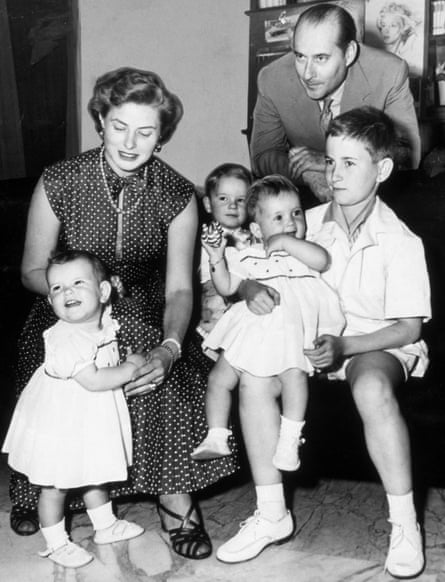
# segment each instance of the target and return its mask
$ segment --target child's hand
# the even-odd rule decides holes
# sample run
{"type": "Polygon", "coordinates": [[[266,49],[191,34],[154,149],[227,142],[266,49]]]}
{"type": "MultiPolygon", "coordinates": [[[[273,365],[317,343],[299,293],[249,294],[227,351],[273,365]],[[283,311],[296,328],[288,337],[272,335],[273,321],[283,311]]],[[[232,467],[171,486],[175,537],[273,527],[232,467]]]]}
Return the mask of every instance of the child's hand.
{"type": "Polygon", "coordinates": [[[265,249],[268,257],[275,251],[283,251],[287,252],[286,241],[291,238],[295,240],[295,238],[293,235],[282,233],[273,235],[269,238],[265,244],[265,249]]]}
{"type": "Polygon", "coordinates": [[[208,225],[203,225],[202,229],[201,240],[203,246],[209,256],[210,260],[217,261],[223,257],[225,248],[227,244],[227,240],[223,235],[223,229],[219,223],[215,221],[208,225]]]}
{"type": "Polygon", "coordinates": [[[216,221],[214,221],[208,225],[204,224],[202,227],[201,239],[202,243],[212,247],[218,247],[222,245],[223,239],[223,229],[220,223],[216,221]]]}
{"type": "Polygon", "coordinates": [[[142,367],[146,362],[146,357],[139,353],[132,353],[127,355],[126,360],[127,361],[133,364],[138,368],[142,367]]]}

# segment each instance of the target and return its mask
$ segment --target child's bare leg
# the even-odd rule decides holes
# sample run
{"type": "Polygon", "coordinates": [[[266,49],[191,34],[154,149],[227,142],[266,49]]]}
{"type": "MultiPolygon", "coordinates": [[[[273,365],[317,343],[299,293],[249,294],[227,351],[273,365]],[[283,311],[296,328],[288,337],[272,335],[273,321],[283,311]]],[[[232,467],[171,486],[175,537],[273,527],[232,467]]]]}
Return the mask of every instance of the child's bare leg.
{"type": "Polygon", "coordinates": [[[142,527],[134,523],[123,520],[117,519],[113,511],[112,504],[109,498],[108,491],[105,486],[99,486],[97,487],[90,487],[84,491],[83,497],[87,510],[88,515],[95,531],[94,540],[96,544],[107,544],[119,541],[127,540],[141,535],[144,531],[142,527]]]}
{"type": "Polygon", "coordinates": [[[269,378],[262,378],[243,373],[240,380],[240,416],[241,426],[253,480],[256,486],[277,484],[282,482],[282,477],[280,473],[272,464],[272,459],[278,439],[280,423],[280,411],[278,403],[278,399],[281,393],[281,384],[277,379],[269,378]]]}
{"type": "Polygon", "coordinates": [[[83,548],[71,542],[66,531],[65,526],[64,510],[66,495],[66,491],[51,487],[42,487],[38,504],[38,510],[41,532],[47,544],[47,549],[39,553],[41,557],[47,557],[54,562],[63,566],[75,568],[80,567],[90,562],[94,557],[83,548]]]}
{"type": "Polygon", "coordinates": [[[277,399],[281,391],[281,387],[277,379],[256,377],[243,373],[240,382],[240,412],[241,424],[257,497],[257,510],[254,515],[246,520],[237,534],[217,550],[217,558],[223,562],[236,563],[254,558],[268,545],[284,542],[292,536],[295,526],[290,512],[286,510],[281,474],[272,464],[272,458],[279,433],[280,417],[277,399]]]}
{"type": "Polygon", "coordinates": [[[308,386],[307,373],[297,368],[292,368],[279,375],[279,379],[282,387],[281,393],[282,403],[282,413],[285,418],[294,421],[304,421],[308,399],[308,386]]]}
{"type": "Polygon", "coordinates": [[[239,378],[239,374],[227,361],[222,353],[209,375],[208,384],[206,395],[206,414],[209,427],[209,431],[206,437],[194,450],[191,455],[194,460],[206,460],[216,458],[223,456],[230,455],[231,451],[228,445],[228,438],[232,432],[228,429],[229,416],[231,405],[231,393],[237,385],[239,378]]]}
{"type": "Polygon", "coordinates": [[[231,393],[237,386],[239,379],[239,373],[230,365],[222,354],[219,358],[209,374],[206,396],[206,411],[207,421],[210,429],[215,428],[227,428],[228,424],[231,405],[231,393]]]}
{"type": "Polygon", "coordinates": [[[62,490],[52,487],[42,487],[38,503],[38,510],[39,520],[41,527],[50,527],[62,521],[64,517],[65,509],[66,490],[62,490]]]}
{"type": "Polygon", "coordinates": [[[395,495],[403,495],[412,490],[410,446],[408,431],[394,393],[395,387],[404,381],[404,377],[402,367],[395,357],[386,352],[371,352],[354,357],[348,367],[346,373],[347,379],[351,387],[353,397],[359,413],[363,422],[365,438],[368,451],[381,479],[386,492],[395,495]]]}
{"type": "Polygon", "coordinates": [[[363,422],[366,443],[371,458],[379,474],[386,492],[389,508],[389,520],[392,525],[390,547],[386,562],[386,569],[395,577],[414,577],[422,571],[424,563],[421,534],[417,521],[416,512],[413,500],[411,466],[409,434],[394,393],[394,388],[405,380],[401,365],[394,356],[385,352],[372,352],[354,357],[347,369],[347,378],[351,386],[354,399],[363,422]]]}
{"type": "Polygon", "coordinates": [[[307,375],[304,371],[297,368],[287,370],[278,376],[282,387],[281,393],[283,414],[282,413],[279,439],[273,459],[273,463],[276,468],[286,471],[295,471],[300,467],[299,448],[304,441],[301,435],[305,423],[304,419],[307,406],[308,394],[308,386],[307,375]]]}

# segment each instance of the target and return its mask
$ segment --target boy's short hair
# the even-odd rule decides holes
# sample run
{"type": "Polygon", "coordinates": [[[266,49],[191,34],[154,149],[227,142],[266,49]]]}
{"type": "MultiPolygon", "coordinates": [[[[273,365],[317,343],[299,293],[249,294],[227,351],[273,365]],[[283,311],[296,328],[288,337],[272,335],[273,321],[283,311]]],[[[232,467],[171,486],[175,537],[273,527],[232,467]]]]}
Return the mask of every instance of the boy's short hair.
{"type": "Polygon", "coordinates": [[[347,137],[352,138],[362,143],[371,156],[374,161],[378,161],[386,157],[388,157],[394,160],[396,156],[396,150],[398,143],[398,138],[395,126],[392,120],[382,111],[374,107],[368,106],[356,108],[346,112],[333,119],[330,124],[327,131],[326,138],[331,137],[347,137]]]}
{"type": "Polygon", "coordinates": [[[299,190],[289,179],[279,174],[272,174],[256,180],[253,183],[248,190],[246,200],[246,207],[248,216],[251,221],[255,221],[256,212],[257,210],[259,201],[262,196],[267,197],[276,197],[285,192],[292,192],[299,196],[299,190]]]}
{"type": "Polygon", "coordinates": [[[100,283],[105,280],[109,279],[108,270],[99,258],[89,251],[79,250],[75,249],[59,252],[49,259],[46,271],[46,277],[52,265],[61,265],[72,262],[79,259],[84,259],[90,264],[96,277],[98,282],[100,283]]]}
{"type": "Polygon", "coordinates": [[[230,177],[238,179],[244,182],[248,187],[252,182],[252,174],[247,168],[240,164],[234,163],[225,163],[216,167],[207,177],[205,181],[204,194],[205,196],[210,197],[217,187],[221,178],[225,178],[230,177]]]}

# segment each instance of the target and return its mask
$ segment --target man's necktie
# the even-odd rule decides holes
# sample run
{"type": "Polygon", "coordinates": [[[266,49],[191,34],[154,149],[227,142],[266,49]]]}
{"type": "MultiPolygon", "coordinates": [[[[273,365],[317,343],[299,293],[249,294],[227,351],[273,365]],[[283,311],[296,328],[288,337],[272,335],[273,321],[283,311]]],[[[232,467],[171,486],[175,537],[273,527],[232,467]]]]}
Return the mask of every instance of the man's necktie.
{"type": "Polygon", "coordinates": [[[320,117],[320,126],[323,134],[325,134],[331,121],[333,117],[331,107],[333,99],[329,98],[324,100],[323,107],[320,117]]]}

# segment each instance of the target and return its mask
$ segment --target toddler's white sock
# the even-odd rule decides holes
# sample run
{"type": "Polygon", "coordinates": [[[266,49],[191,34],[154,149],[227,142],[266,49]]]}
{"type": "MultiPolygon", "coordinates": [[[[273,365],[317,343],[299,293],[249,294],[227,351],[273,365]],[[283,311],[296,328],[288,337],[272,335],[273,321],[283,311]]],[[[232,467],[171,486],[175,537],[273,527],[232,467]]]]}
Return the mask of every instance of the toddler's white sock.
{"type": "Polygon", "coordinates": [[[286,508],[284,496],[284,489],[282,483],[255,487],[257,498],[257,507],[263,516],[272,521],[279,521],[286,513],[286,508]]]}
{"type": "Polygon", "coordinates": [[[109,527],[115,523],[117,519],[113,512],[112,507],[112,502],[110,501],[106,503],[93,509],[87,509],[87,513],[92,523],[94,530],[100,530],[105,529],[109,527]]]}
{"type": "Polygon", "coordinates": [[[389,515],[392,522],[403,525],[411,525],[417,521],[412,490],[410,492],[404,495],[393,495],[387,494],[387,498],[389,507],[389,515]]]}
{"type": "Polygon", "coordinates": [[[281,416],[280,437],[288,438],[299,438],[305,424],[305,421],[294,421],[283,416],[281,416]]]}
{"type": "Polygon", "coordinates": [[[227,442],[228,438],[232,433],[232,431],[226,428],[222,427],[212,427],[214,428],[209,428],[209,430],[206,438],[219,442],[227,442]]]}
{"type": "Polygon", "coordinates": [[[46,527],[40,527],[43,536],[46,542],[48,549],[55,550],[65,545],[68,539],[68,535],[65,529],[65,517],[61,521],[54,525],[46,527]]]}

